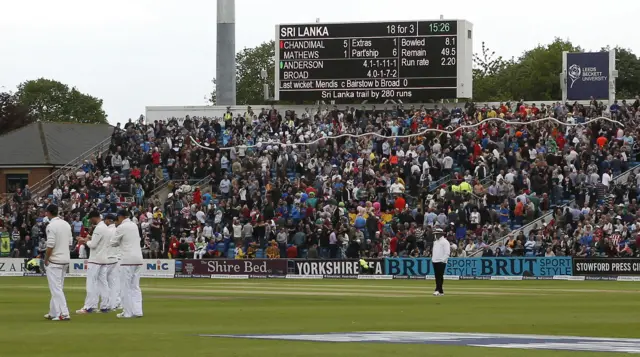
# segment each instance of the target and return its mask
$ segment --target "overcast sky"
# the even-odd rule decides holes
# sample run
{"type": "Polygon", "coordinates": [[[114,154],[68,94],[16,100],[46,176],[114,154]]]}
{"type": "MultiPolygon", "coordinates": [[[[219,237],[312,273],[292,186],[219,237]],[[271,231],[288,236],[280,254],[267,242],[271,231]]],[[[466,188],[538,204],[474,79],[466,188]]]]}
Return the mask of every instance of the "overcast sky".
{"type": "MultiPolygon", "coordinates": [[[[216,0],[20,0],[2,1],[0,16],[0,90],[13,90],[22,81],[43,77],[57,80],[102,99],[111,124],[144,114],[145,106],[174,105],[205,105],[205,95],[211,91],[211,79],[215,76],[216,0]]],[[[633,17],[640,12],[640,1],[626,0],[614,1],[615,9],[606,10],[601,2],[592,0],[564,1],[539,0],[525,4],[506,0],[482,1],[466,0],[448,1],[401,0],[236,0],[236,50],[254,46],[274,38],[276,23],[314,23],[317,17],[324,22],[419,20],[438,19],[441,14],[447,19],[466,19],[474,24],[474,48],[478,51],[482,41],[499,54],[506,57],[517,56],[535,44],[551,42],[555,36],[567,38],[586,49],[596,50],[607,45],[620,45],[640,54],[640,43],[633,17]],[[628,20],[617,21],[612,17],[614,12],[629,14],[628,20]]]]}

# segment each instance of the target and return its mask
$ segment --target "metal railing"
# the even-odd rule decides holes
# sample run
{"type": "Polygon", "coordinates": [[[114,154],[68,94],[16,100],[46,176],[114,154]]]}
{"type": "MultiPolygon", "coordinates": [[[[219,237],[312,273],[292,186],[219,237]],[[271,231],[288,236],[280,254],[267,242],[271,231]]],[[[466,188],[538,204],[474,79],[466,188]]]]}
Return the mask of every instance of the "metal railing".
{"type": "MultiPolygon", "coordinates": [[[[105,154],[103,153],[108,150],[111,143],[111,136],[84,152],[68,163],[63,166],[58,168],[53,172],[38,182],[30,186],[30,189],[32,197],[40,197],[49,193],[46,191],[52,190],[54,181],[62,174],[75,173],[89,157],[97,153],[105,154]]],[[[4,204],[11,196],[11,194],[6,193],[2,196],[0,196],[0,204],[4,204]]]]}
{"type": "Polygon", "coordinates": [[[428,186],[428,192],[432,192],[438,188],[443,184],[448,183],[450,182],[453,176],[452,174],[448,174],[433,182],[430,182],[428,186]]]}
{"type": "MultiPolygon", "coordinates": [[[[517,229],[505,236],[490,245],[490,248],[495,251],[495,249],[505,243],[510,235],[517,235],[521,230],[526,238],[531,231],[551,221],[556,208],[560,208],[563,210],[575,203],[575,199],[574,199],[561,206],[557,206],[553,209],[551,209],[538,218],[517,229]]],[[[640,167],[640,163],[630,168],[613,179],[611,183],[617,184],[626,181],[631,173],[640,167]]],[[[476,257],[482,255],[484,249],[480,249],[469,255],[472,257],[476,257]]]]}
{"type": "Polygon", "coordinates": [[[166,180],[163,180],[160,185],[155,188],[150,194],[149,197],[153,197],[168,186],[170,182],[174,181],[170,179],[166,180]]]}

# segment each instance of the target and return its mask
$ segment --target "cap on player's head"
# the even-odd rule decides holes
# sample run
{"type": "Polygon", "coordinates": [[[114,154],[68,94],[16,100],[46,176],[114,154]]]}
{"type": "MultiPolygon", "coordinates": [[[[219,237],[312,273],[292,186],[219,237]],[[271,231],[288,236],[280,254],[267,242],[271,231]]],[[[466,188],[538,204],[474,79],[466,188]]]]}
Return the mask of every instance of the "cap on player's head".
{"type": "Polygon", "coordinates": [[[52,216],[54,217],[58,216],[59,212],[59,210],[58,206],[54,204],[51,204],[46,207],[46,212],[52,216]]]}
{"type": "Polygon", "coordinates": [[[114,221],[118,218],[115,215],[111,214],[107,214],[106,216],[105,214],[104,220],[109,221],[114,221]]]}
{"type": "Polygon", "coordinates": [[[118,217],[122,217],[126,219],[126,218],[130,218],[130,214],[127,210],[123,209],[122,209],[118,211],[117,214],[118,217]]]}

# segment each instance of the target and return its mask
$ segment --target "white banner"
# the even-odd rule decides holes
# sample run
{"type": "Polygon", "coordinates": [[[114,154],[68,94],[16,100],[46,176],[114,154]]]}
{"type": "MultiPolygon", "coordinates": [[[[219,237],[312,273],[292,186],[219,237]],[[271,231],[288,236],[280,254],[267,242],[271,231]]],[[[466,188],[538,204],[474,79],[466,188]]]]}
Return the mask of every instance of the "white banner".
{"type": "Polygon", "coordinates": [[[211,277],[211,279],[249,279],[249,275],[232,275],[216,274],[212,274],[211,277]]]}
{"type": "Polygon", "coordinates": [[[393,278],[393,276],[389,275],[358,275],[357,278],[359,280],[392,280],[393,278]]]}
{"type": "MultiPolygon", "coordinates": [[[[173,278],[175,274],[175,261],[167,259],[145,259],[143,265],[143,270],[140,277],[151,278],[173,278]]],[[[88,260],[84,259],[72,259],[69,268],[69,277],[85,277],[88,265],[88,260]]]]}
{"type": "Polygon", "coordinates": [[[0,276],[22,276],[26,270],[24,264],[25,260],[22,258],[0,258],[0,276]]]}

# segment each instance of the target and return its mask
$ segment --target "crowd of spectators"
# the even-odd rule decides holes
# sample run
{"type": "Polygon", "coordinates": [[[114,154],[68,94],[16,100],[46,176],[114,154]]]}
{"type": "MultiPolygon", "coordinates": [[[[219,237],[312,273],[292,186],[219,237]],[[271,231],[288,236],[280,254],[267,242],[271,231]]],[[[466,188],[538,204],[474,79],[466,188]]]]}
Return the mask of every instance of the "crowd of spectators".
{"type": "MultiPolygon", "coordinates": [[[[531,102],[505,103],[493,107],[468,104],[463,107],[392,107],[365,109],[324,107],[299,113],[266,108],[256,112],[250,107],[243,113],[226,112],[221,118],[176,118],[145,124],[143,118],[115,128],[110,149],[86,161],[77,172],[60,173],[49,197],[32,197],[27,186],[0,206],[0,230],[10,235],[12,256],[42,254],[45,219],[43,209],[48,203],[58,203],[77,237],[91,233],[86,214],[94,208],[104,213],[127,207],[140,227],[144,254],[152,258],[278,257],[335,259],[364,257],[429,256],[434,235],[445,234],[451,240],[454,256],[467,256],[479,251],[484,255],[534,255],[617,256],[635,255],[638,184],[635,174],[620,187],[612,179],[632,166],[636,159],[640,101],[616,104],[608,108],[595,101],[588,105],[564,103],[537,106],[531,102]],[[554,209],[554,220],[525,237],[519,228],[554,209]],[[487,120],[493,118],[525,123],[551,116],[568,125],[549,120],[523,125],[487,120]],[[605,120],[590,120],[604,115],[623,124],[605,120]],[[507,242],[495,248],[490,246],[506,236],[507,242]],[[452,133],[434,132],[425,129],[442,129],[452,133]]],[[[80,258],[87,256],[87,248],[75,243],[70,249],[80,258]]]]}

